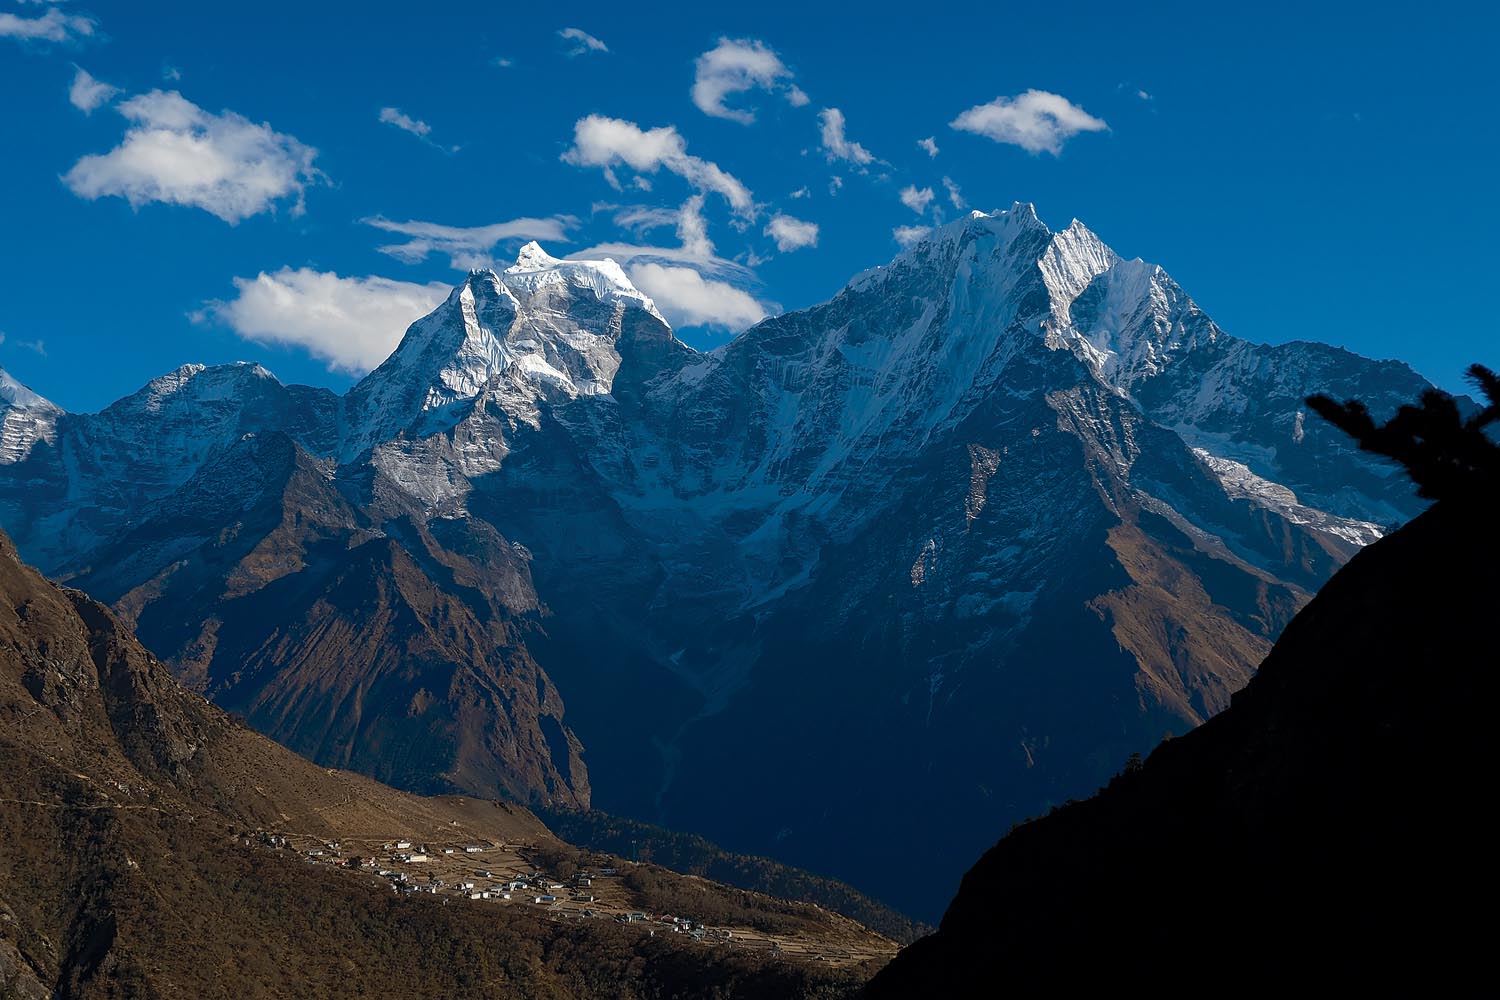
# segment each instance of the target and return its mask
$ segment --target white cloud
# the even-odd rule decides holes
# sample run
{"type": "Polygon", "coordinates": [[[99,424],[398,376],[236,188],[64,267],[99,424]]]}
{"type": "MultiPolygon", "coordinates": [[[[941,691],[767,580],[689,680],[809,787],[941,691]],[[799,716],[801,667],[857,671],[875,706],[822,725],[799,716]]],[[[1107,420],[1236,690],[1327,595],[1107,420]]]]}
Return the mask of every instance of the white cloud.
{"type": "Polygon", "coordinates": [[[829,190],[830,195],[836,196],[844,185],[843,177],[836,175],[830,177],[829,190]]]}
{"type": "Polygon", "coordinates": [[[396,127],[419,137],[427,137],[431,131],[431,127],[426,122],[409,117],[398,108],[390,107],[383,107],[379,113],[379,121],[396,127]]]}
{"type": "Polygon", "coordinates": [[[810,190],[806,185],[790,193],[788,197],[793,200],[806,198],[810,196],[810,190]]]}
{"type": "Polygon", "coordinates": [[[432,127],[424,121],[410,117],[398,108],[392,107],[385,107],[380,110],[378,118],[380,122],[388,124],[415,136],[425,144],[448,154],[460,152],[461,146],[445,147],[433,141],[430,137],[432,127]]]}
{"type": "Polygon", "coordinates": [[[578,120],[575,125],[574,145],[561,156],[564,161],[579,166],[601,168],[612,186],[621,187],[613,168],[622,164],[640,173],[652,174],[663,168],[681,177],[700,191],[709,191],[723,195],[738,215],[753,219],[755,211],[752,195],[742,182],[713,163],[687,153],[685,140],[672,125],[644,130],[635,123],[594,114],[578,120]]]}
{"type": "MultiPolygon", "coordinates": [[[[676,211],[632,205],[619,209],[615,222],[641,233],[674,222],[680,246],[667,247],[607,242],[570,255],[570,259],[612,259],[624,266],[635,284],[655,301],[672,326],[707,326],[739,330],[766,316],[766,308],[741,286],[754,280],[754,273],[744,264],[717,257],[702,212],[704,197],[700,192],[687,200],[676,211]]],[[[751,266],[758,262],[751,254],[751,266]]]]}
{"type": "Polygon", "coordinates": [[[917,226],[897,226],[892,231],[892,235],[896,242],[905,248],[919,242],[930,234],[932,227],[916,225],[917,226]]]}
{"type": "Polygon", "coordinates": [[[435,253],[449,255],[452,267],[463,270],[492,265],[492,252],[503,241],[541,240],[556,243],[569,241],[568,232],[579,224],[572,216],[555,216],[547,218],[522,218],[478,227],[459,227],[420,221],[395,222],[380,215],[360,220],[376,228],[411,238],[406,242],[379,247],[380,251],[408,263],[416,263],[435,253]]]}
{"type": "Polygon", "coordinates": [[[26,42],[68,42],[92,36],[97,28],[97,22],[86,16],[67,14],[55,7],[36,17],[30,18],[8,13],[0,13],[0,38],[11,38],[26,42]]]}
{"type": "Polygon", "coordinates": [[[683,250],[697,259],[707,262],[714,258],[714,245],[708,236],[706,220],[702,214],[704,198],[701,194],[688,198],[678,210],[676,233],[682,245],[683,250]]]}
{"type": "Polygon", "coordinates": [[[845,119],[843,114],[838,108],[827,108],[820,113],[822,147],[829,161],[846,160],[862,167],[874,161],[874,156],[859,143],[848,140],[845,134],[845,119]]]}
{"type": "Polygon", "coordinates": [[[211,302],[192,316],[196,321],[219,320],[245,339],[258,343],[301,347],[328,364],[329,369],[359,375],[379,365],[394,349],[410,324],[435,309],[451,291],[446,285],[435,283],[424,285],[376,277],[342,277],[334,273],[284,267],[271,275],[263,272],[253,279],[234,278],[237,294],[232,300],[211,302]]]}
{"type": "Polygon", "coordinates": [[[789,83],[792,73],[769,47],[757,40],[721,38],[715,48],[700,55],[696,61],[695,81],[691,89],[692,102],[707,115],[749,124],[756,119],[753,111],[727,107],[725,101],[726,97],[759,88],[772,91],[783,89],[787,100],[794,106],[803,106],[810,100],[801,89],[789,83]]]}
{"type": "Polygon", "coordinates": [[[515,64],[515,59],[508,57],[496,57],[491,60],[491,65],[500,68],[512,68],[515,64]]]}
{"type": "Polygon", "coordinates": [[[591,52],[609,52],[608,46],[600,39],[577,27],[568,27],[559,30],[558,34],[562,39],[576,43],[565,53],[571,58],[591,52]]]}
{"type": "Polygon", "coordinates": [[[924,213],[928,205],[936,197],[930,186],[919,189],[913,185],[909,185],[899,193],[901,203],[920,215],[924,213]]]}
{"type": "Polygon", "coordinates": [[[686,264],[702,273],[742,281],[753,280],[754,275],[745,265],[716,256],[714,245],[708,236],[706,221],[702,214],[704,195],[691,196],[676,210],[635,206],[624,207],[615,217],[615,222],[639,234],[667,225],[674,225],[680,246],[672,247],[615,242],[601,243],[569,255],[570,259],[613,259],[622,265],[639,260],[671,265],[686,264]]]}
{"type": "Polygon", "coordinates": [[[168,65],[164,65],[162,69],[162,80],[170,82],[176,82],[182,80],[182,74],[180,69],[174,66],[168,65]]]}
{"type": "Polygon", "coordinates": [[[257,124],[234,112],[209,113],[175,92],[151,91],[120,104],[117,110],[131,123],[119,145],[107,153],[82,157],[62,179],[77,196],[92,200],[107,196],[125,197],[135,209],[152,201],[200,208],[231,224],[273,208],[281,199],[294,198],[293,214],[301,214],[306,186],[322,176],[313,165],[317,151],[263,123],[257,124]]]}
{"type": "Polygon", "coordinates": [[[765,318],[767,311],[751,294],[724,282],[708,280],[694,268],[666,266],[651,261],[630,265],[628,272],[633,283],[650,297],[674,327],[698,326],[717,327],[737,332],[765,318]]]}
{"type": "Polygon", "coordinates": [[[69,90],[69,100],[77,108],[88,114],[102,105],[107,103],[120,93],[120,89],[96,79],[80,67],[75,67],[75,75],[69,90]]]}
{"type": "Polygon", "coordinates": [[[764,231],[766,235],[771,236],[781,252],[789,252],[806,247],[816,247],[818,239],[819,227],[816,223],[800,220],[784,214],[776,214],[770,221],[764,231]]]}
{"type": "Polygon", "coordinates": [[[1034,154],[1047,153],[1059,155],[1065,141],[1082,132],[1107,131],[1107,123],[1091,115],[1061,96],[1053,93],[1032,89],[1013,98],[1001,97],[963,112],[950,124],[951,128],[984,136],[998,142],[1016,145],[1034,154]]]}
{"type": "Polygon", "coordinates": [[[786,96],[788,103],[795,107],[803,107],[810,103],[810,97],[799,86],[793,85],[789,88],[786,96]]]}
{"type": "Polygon", "coordinates": [[[926,152],[930,158],[934,158],[939,154],[939,149],[935,141],[935,137],[931,136],[917,141],[917,145],[926,152]]]}
{"type": "Polygon", "coordinates": [[[607,206],[615,211],[613,222],[618,226],[642,234],[667,226],[675,226],[680,218],[680,210],[653,206],[632,205],[630,206],[607,206]]]}
{"type": "Polygon", "coordinates": [[[622,264],[639,261],[688,266],[708,276],[729,278],[743,283],[754,280],[754,273],[744,264],[713,255],[705,257],[699,248],[688,246],[670,247],[619,242],[603,242],[567,255],[569,260],[599,260],[610,259],[622,264]]]}
{"type": "MultiPolygon", "coordinates": [[[[47,357],[45,341],[41,339],[13,341],[14,346],[23,348],[32,351],[42,357],[47,357]]],[[[7,341],[7,337],[4,331],[0,331],[0,345],[4,345],[7,341]]]]}
{"type": "Polygon", "coordinates": [[[968,206],[961,194],[959,186],[950,178],[944,175],[942,182],[946,190],[950,202],[955,210],[962,211],[968,206]]]}

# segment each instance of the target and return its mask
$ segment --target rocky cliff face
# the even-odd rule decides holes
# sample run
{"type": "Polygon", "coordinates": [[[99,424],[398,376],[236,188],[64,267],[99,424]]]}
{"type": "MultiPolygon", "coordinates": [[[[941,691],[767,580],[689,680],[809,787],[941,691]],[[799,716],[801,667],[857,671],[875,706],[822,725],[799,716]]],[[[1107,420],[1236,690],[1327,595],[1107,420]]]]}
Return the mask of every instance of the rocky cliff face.
{"type": "Polygon", "coordinates": [[[6,416],[10,435],[0,470],[0,516],[29,555],[118,607],[183,675],[291,746],[419,788],[434,783],[598,804],[831,872],[924,913],[993,830],[1096,785],[1131,753],[1223,709],[1306,597],[1386,524],[1421,511],[1399,480],[1303,416],[1301,399],[1318,390],[1392,409],[1426,384],[1409,369],[1306,343],[1267,348],[1225,335],[1159,267],[1122,259],[1079,223],[1052,233],[1029,206],[955,221],[886,266],[859,276],[826,304],[767,320],[711,355],[686,349],[614,264],[558,261],[531,244],[504,272],[475,272],[345,398],[279,384],[254,366],[182,371],[97,415],[6,416]],[[920,885],[889,876],[918,840],[934,860],[920,885]]]}

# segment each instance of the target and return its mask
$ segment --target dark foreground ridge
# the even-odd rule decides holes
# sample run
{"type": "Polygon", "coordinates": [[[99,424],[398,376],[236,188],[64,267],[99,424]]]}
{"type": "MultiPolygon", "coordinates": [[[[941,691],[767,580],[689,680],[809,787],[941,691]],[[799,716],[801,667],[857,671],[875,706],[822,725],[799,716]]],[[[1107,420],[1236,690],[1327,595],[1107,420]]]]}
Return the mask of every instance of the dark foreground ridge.
{"type": "Polygon", "coordinates": [[[1493,897],[1495,861],[1487,842],[1495,743],[1493,679],[1500,662],[1492,624],[1500,599],[1500,542],[1494,501],[1449,499],[1354,558],[1290,624],[1257,675],[1224,712],[1185,737],[1169,740],[1095,796],[1015,829],[969,870],[937,933],[907,948],[867,988],[868,997],[982,996],[1029,986],[1060,987],[1098,982],[1156,984],[1172,992],[1217,982],[1234,990],[1278,983],[1458,983],[1479,972],[1489,950],[1471,906],[1493,897]]]}

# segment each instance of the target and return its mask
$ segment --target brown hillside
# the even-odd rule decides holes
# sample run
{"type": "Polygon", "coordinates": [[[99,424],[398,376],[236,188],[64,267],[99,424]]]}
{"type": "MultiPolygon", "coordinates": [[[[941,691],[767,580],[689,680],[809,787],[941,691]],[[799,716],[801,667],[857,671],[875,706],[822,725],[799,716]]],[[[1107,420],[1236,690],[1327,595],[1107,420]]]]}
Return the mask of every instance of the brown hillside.
{"type": "Polygon", "coordinates": [[[558,840],[525,809],[466,798],[423,798],[390,789],[366,778],[317,767],[254,733],[176,682],[105,609],[76,591],[61,590],[20,564],[8,539],[0,535],[0,996],[79,998],[130,997],[475,997],[842,996],[894,948],[851,922],[817,909],[577,852],[558,840]],[[372,854],[416,880],[472,878],[478,869],[545,870],[572,885],[582,865],[619,866],[618,876],[596,878],[594,918],[573,898],[538,907],[528,901],[472,900],[456,892],[401,892],[402,881],[330,863],[372,854]],[[660,923],[621,925],[609,917],[632,909],[661,914],[669,908],[713,927],[703,942],[660,923]],[[433,844],[431,862],[402,864],[390,848],[406,841],[433,844]]]}

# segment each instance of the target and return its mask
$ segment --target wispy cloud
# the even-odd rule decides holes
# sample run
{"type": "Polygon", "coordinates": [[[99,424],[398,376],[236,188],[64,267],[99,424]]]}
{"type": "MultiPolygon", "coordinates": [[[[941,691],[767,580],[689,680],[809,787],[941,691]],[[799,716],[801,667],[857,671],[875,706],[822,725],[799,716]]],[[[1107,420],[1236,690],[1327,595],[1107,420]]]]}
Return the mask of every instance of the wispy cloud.
{"type": "MultiPolygon", "coordinates": [[[[41,339],[23,340],[12,341],[14,346],[26,349],[43,357],[47,356],[45,341],[41,339]]],[[[4,345],[7,341],[7,336],[4,331],[0,331],[0,345],[4,345]]],[[[23,386],[22,391],[29,392],[23,386]]]]}
{"type": "Polygon", "coordinates": [[[909,185],[900,191],[899,196],[901,203],[919,215],[924,214],[928,206],[935,197],[933,190],[929,187],[918,189],[913,185],[909,185]]]}
{"type": "Polygon", "coordinates": [[[818,246],[819,226],[815,223],[798,219],[784,214],[776,214],[770,221],[763,232],[772,238],[781,252],[791,252],[802,248],[818,246]]]}
{"type": "Polygon", "coordinates": [[[119,88],[98,80],[80,67],[75,67],[75,75],[69,89],[69,101],[77,108],[89,114],[104,104],[110,101],[121,92],[119,88]]]}
{"type": "Polygon", "coordinates": [[[0,38],[9,38],[24,42],[44,42],[59,43],[72,42],[91,37],[95,34],[98,24],[93,18],[67,13],[53,6],[37,17],[27,17],[5,12],[0,14],[0,38]]]}
{"type": "Polygon", "coordinates": [[[609,48],[603,41],[582,29],[575,27],[566,27],[557,32],[558,36],[564,40],[573,43],[565,53],[571,58],[593,52],[609,53],[609,48]]]}
{"type": "Polygon", "coordinates": [[[15,346],[28,350],[44,358],[48,356],[45,340],[38,338],[31,340],[17,340],[10,342],[15,346]]]}
{"type": "Polygon", "coordinates": [[[827,108],[820,113],[821,131],[821,145],[829,162],[844,160],[859,166],[864,166],[874,162],[874,156],[859,143],[848,139],[846,135],[846,124],[844,114],[837,108],[827,108]]]}
{"type": "Polygon", "coordinates": [[[892,231],[893,239],[904,248],[911,246],[927,237],[931,231],[931,227],[927,226],[913,225],[915,226],[897,226],[892,231]]]}
{"type": "Polygon", "coordinates": [[[934,158],[939,154],[939,149],[935,141],[935,137],[931,136],[917,141],[917,145],[928,154],[930,158],[934,158]]]}
{"type": "Polygon", "coordinates": [[[644,234],[663,227],[677,225],[680,217],[680,209],[656,206],[634,205],[620,206],[600,206],[614,212],[612,220],[614,224],[638,234],[644,234]]]}
{"type": "Polygon", "coordinates": [[[962,211],[967,208],[967,204],[961,193],[959,185],[949,177],[945,176],[941,180],[945,188],[950,202],[955,210],[962,211]]]}
{"type": "Polygon", "coordinates": [[[420,137],[427,137],[431,131],[431,127],[426,122],[410,117],[396,107],[383,107],[379,113],[379,121],[420,137]]]}
{"type": "Polygon", "coordinates": [[[575,123],[574,144],[561,156],[564,161],[577,166],[601,168],[610,184],[618,189],[621,185],[614,171],[621,164],[641,174],[653,174],[663,169],[682,178],[698,190],[720,194],[727,200],[737,214],[748,219],[756,214],[752,194],[744,184],[716,164],[687,153],[685,140],[672,125],[644,130],[637,123],[591,114],[575,123]]]}
{"type": "Polygon", "coordinates": [[[668,264],[686,264],[705,274],[743,283],[754,282],[754,274],[745,265],[718,256],[714,244],[708,236],[707,222],[702,213],[705,196],[696,193],[676,209],[636,206],[613,207],[617,224],[640,236],[667,225],[673,225],[680,245],[673,247],[615,241],[597,244],[569,255],[570,259],[595,260],[609,258],[623,265],[635,261],[649,261],[668,264]]]}
{"type": "Polygon", "coordinates": [[[954,129],[984,136],[997,142],[1016,145],[1034,154],[1047,153],[1059,155],[1065,142],[1079,133],[1105,131],[1109,126],[1060,95],[1033,89],[1012,98],[1000,97],[991,102],[973,107],[959,115],[950,125],[954,129]]]}
{"type": "Polygon", "coordinates": [[[425,144],[444,153],[450,154],[459,152],[460,146],[444,146],[431,139],[432,127],[425,121],[411,117],[398,108],[392,107],[384,107],[379,111],[378,120],[415,136],[425,144]]]}
{"type": "Polygon", "coordinates": [[[463,227],[420,221],[398,222],[378,215],[360,220],[380,230],[410,237],[409,241],[380,247],[379,251],[408,263],[420,262],[433,253],[449,255],[451,266],[460,270],[492,265],[494,251],[501,242],[538,240],[559,243],[569,242],[568,232],[579,225],[579,220],[571,216],[562,215],[544,218],[521,218],[483,226],[463,227]]]}
{"type": "Polygon", "coordinates": [[[292,214],[302,213],[305,188],[323,176],[313,165],[318,151],[262,123],[258,124],[232,111],[209,113],[176,93],[154,90],[121,103],[116,110],[131,123],[119,145],[107,153],[82,157],[62,178],[77,196],[92,200],[108,196],[124,197],[135,209],[153,201],[202,208],[230,224],[272,209],[283,200],[293,199],[292,214]]]}
{"type": "Polygon", "coordinates": [[[695,65],[695,80],[690,92],[693,103],[705,114],[746,124],[755,122],[754,110],[727,107],[725,98],[758,88],[770,91],[781,90],[789,103],[795,106],[805,105],[809,100],[804,91],[789,82],[793,75],[777,54],[762,42],[755,40],[721,38],[716,47],[698,56],[695,65]]]}
{"type": "Polygon", "coordinates": [[[233,278],[236,296],[226,301],[213,301],[191,316],[197,322],[216,320],[251,342],[300,347],[327,364],[330,370],[358,375],[377,367],[394,349],[410,324],[435,309],[451,291],[446,285],[435,283],[423,285],[377,277],[343,277],[335,273],[285,267],[273,273],[262,272],[254,278],[233,278]]]}

